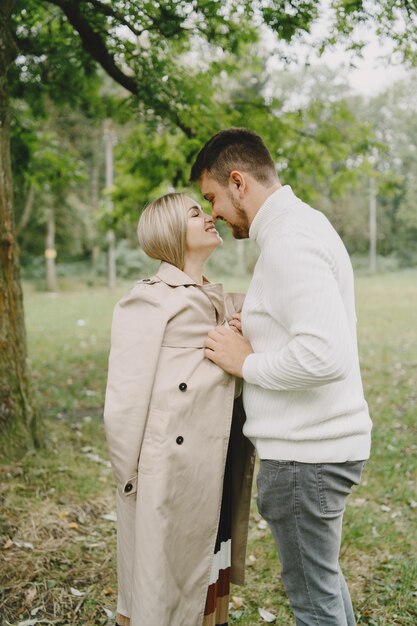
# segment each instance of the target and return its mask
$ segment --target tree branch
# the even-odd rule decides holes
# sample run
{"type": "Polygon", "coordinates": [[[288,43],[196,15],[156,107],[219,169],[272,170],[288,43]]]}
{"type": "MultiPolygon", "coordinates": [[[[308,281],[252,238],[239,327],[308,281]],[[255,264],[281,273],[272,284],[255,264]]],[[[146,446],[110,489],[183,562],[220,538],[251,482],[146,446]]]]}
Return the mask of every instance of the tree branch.
{"type": "Polygon", "coordinates": [[[139,37],[146,29],[139,30],[129,23],[123,15],[117,11],[111,8],[111,6],[103,4],[100,0],[83,0],[87,3],[92,5],[100,12],[104,15],[111,17],[118,21],[118,23],[126,26],[130,29],[132,33],[139,37]]]}
{"type": "MultiPolygon", "coordinates": [[[[79,35],[85,50],[106,72],[113,79],[119,84],[135,96],[139,96],[139,86],[137,80],[133,77],[126,74],[118,67],[113,56],[109,51],[103,38],[80,12],[79,3],[73,0],[45,0],[50,3],[60,7],[70,23],[79,35]]],[[[195,135],[194,130],[182,122],[174,108],[166,107],[165,112],[184,133],[189,139],[195,135]]],[[[160,115],[162,111],[157,111],[160,115]]]]}
{"type": "MultiPolygon", "coordinates": [[[[141,7],[149,22],[150,23],[140,29],[138,29],[133,25],[119,12],[113,9],[108,5],[103,4],[100,0],[82,0],[86,3],[89,3],[95,7],[102,14],[113,18],[130,29],[132,33],[139,37],[145,32],[156,32],[166,36],[178,35],[182,32],[187,32],[191,30],[178,23],[174,28],[172,21],[172,14],[162,6],[160,8],[160,17],[156,18],[152,17],[141,7]],[[163,26],[169,24],[169,29],[163,26]]],[[[200,30],[199,26],[197,25],[197,30],[200,30]]]]}
{"type": "Polygon", "coordinates": [[[82,16],[77,2],[73,2],[70,0],[48,0],[50,3],[60,7],[66,16],[69,22],[80,36],[84,49],[91,55],[94,60],[98,62],[109,75],[122,86],[133,94],[137,96],[139,91],[137,81],[132,77],[124,74],[116,64],[114,58],[109,52],[101,35],[97,33],[88,21],[82,16]]]}

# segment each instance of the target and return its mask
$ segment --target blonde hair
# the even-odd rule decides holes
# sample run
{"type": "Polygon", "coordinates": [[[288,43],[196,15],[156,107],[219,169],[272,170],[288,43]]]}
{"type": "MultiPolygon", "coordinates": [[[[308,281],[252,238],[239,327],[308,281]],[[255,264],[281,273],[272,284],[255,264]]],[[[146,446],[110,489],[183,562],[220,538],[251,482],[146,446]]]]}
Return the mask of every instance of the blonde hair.
{"type": "Polygon", "coordinates": [[[184,265],[187,221],[187,211],[185,203],[186,195],[179,193],[169,193],[153,201],[146,206],[140,217],[137,231],[139,243],[142,248],[149,257],[170,263],[183,271],[184,265]]]}

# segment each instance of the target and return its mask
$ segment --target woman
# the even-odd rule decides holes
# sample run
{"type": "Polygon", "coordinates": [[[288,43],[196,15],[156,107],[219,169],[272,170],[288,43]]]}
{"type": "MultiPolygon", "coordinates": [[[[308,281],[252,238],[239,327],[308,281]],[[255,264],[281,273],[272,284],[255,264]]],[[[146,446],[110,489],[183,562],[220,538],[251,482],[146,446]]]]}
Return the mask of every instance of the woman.
{"type": "Polygon", "coordinates": [[[221,242],[212,220],[194,200],[182,194],[169,194],[150,204],[142,214],[138,229],[139,242],[149,256],[162,261],[156,276],[141,281],[118,303],[114,312],[104,419],[117,490],[118,544],[118,601],[116,622],[121,626],[211,626],[227,624],[229,581],[242,585],[254,457],[252,446],[241,434],[244,417],[241,401],[235,398],[235,379],[204,357],[204,341],[209,330],[220,324],[226,324],[241,307],[243,296],[223,295],[221,284],[210,284],[203,275],[204,263],[221,242]]]}

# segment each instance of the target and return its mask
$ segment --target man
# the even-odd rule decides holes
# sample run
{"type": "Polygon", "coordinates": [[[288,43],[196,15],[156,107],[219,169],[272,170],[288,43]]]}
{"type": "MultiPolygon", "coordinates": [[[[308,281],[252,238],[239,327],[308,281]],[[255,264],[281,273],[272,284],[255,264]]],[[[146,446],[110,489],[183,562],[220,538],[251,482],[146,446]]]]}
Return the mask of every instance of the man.
{"type": "Polygon", "coordinates": [[[261,461],[257,482],[259,511],[268,522],[277,545],[282,566],[282,578],[298,626],[352,626],[356,623],[348,590],[339,563],[343,513],[352,485],[359,482],[365,460],[369,457],[371,422],[363,394],[357,348],[353,272],[348,254],[340,238],[325,216],[298,199],[288,185],[282,186],[277,176],[272,158],[261,138],[249,130],[233,128],[216,133],[202,148],[192,168],[191,181],[199,181],[203,196],[211,203],[213,220],[224,219],[231,228],[235,238],[253,238],[261,250],[242,311],[242,336],[221,326],[211,331],[206,340],[205,356],[231,374],[244,378],[243,399],[247,417],[243,432],[255,445],[261,461]]]}

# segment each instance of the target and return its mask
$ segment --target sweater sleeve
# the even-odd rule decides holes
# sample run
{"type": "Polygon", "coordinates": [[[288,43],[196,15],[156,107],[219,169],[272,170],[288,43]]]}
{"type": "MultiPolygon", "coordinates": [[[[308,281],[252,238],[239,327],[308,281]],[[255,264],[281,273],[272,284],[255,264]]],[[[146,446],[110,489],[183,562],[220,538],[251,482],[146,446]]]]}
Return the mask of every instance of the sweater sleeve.
{"type": "Polygon", "coordinates": [[[311,238],[301,234],[284,236],[276,247],[269,246],[263,252],[263,272],[266,313],[271,316],[275,323],[284,327],[288,335],[288,343],[274,349],[273,338],[264,338],[271,348],[263,352],[255,352],[246,358],[243,367],[243,379],[249,383],[273,390],[291,390],[312,388],[343,379],[348,375],[354,360],[353,339],[343,301],[334,273],[334,263],[330,255],[311,238]]]}
{"type": "Polygon", "coordinates": [[[139,457],[158,360],[168,317],[160,302],[152,297],[151,286],[138,286],[129,295],[116,305],[112,323],[111,343],[104,413],[104,425],[113,469],[118,487],[122,488],[126,482],[137,474],[139,457]]]}

